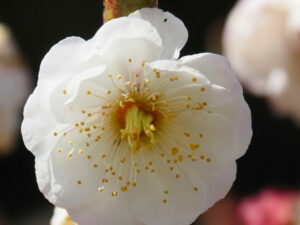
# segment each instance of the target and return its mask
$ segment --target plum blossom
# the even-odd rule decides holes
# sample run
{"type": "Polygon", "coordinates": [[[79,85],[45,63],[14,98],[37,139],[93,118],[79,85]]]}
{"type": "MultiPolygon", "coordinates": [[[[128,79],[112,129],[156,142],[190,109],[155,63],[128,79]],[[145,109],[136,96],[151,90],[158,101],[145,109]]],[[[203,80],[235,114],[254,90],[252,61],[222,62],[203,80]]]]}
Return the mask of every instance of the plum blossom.
{"type": "Polygon", "coordinates": [[[30,86],[29,77],[29,73],[28,69],[21,60],[19,51],[18,50],[9,28],[5,25],[0,23],[0,127],[1,125],[0,134],[0,155],[9,152],[15,145],[18,129],[20,125],[21,110],[22,104],[24,104],[26,97],[28,97],[30,86]]]}
{"type": "Polygon", "coordinates": [[[300,0],[240,0],[232,11],[226,23],[223,41],[225,53],[240,79],[251,92],[258,95],[268,97],[278,111],[294,118],[300,122],[300,106],[299,102],[300,90],[300,78],[299,74],[300,68],[299,62],[300,58],[300,0]]]}
{"type": "Polygon", "coordinates": [[[36,157],[36,173],[39,187],[47,199],[55,205],[66,209],[73,220],[80,225],[174,225],[189,225],[203,212],[226,195],[236,176],[236,160],[246,152],[252,135],[250,110],[244,99],[242,88],[224,57],[208,53],[191,55],[178,59],[181,50],[187,40],[188,34],[183,22],[171,14],[158,9],[144,8],[125,17],[114,19],[104,24],[92,39],[86,41],[77,37],[70,37],[61,41],[50,49],[41,64],[37,86],[25,105],[22,133],[25,145],[36,157]]]}

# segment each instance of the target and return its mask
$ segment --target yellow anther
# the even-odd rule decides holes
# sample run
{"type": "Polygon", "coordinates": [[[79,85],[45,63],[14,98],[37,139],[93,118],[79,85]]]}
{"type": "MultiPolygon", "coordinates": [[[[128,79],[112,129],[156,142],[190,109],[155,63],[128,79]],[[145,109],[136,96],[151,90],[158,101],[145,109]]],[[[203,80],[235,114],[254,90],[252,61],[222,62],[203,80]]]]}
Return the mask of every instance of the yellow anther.
{"type": "Polygon", "coordinates": [[[123,192],[127,191],[128,190],[127,186],[122,186],[121,189],[123,192]]]}
{"type": "Polygon", "coordinates": [[[192,135],[190,133],[186,132],[184,132],[184,134],[186,137],[190,137],[192,135]]]}
{"type": "Polygon", "coordinates": [[[79,154],[83,154],[84,152],[84,150],[80,149],[78,151],[79,154]]]}
{"type": "Polygon", "coordinates": [[[89,91],[88,89],[86,92],[87,95],[90,95],[91,93],[90,89],[89,91]]]}
{"type": "Polygon", "coordinates": [[[112,192],[112,196],[117,196],[118,194],[118,192],[112,192]]]}
{"type": "Polygon", "coordinates": [[[198,144],[190,144],[190,149],[194,151],[195,150],[199,148],[201,146],[198,144]]]}
{"type": "Polygon", "coordinates": [[[178,156],[178,160],[179,162],[183,161],[183,156],[181,155],[178,156]]]}
{"type": "Polygon", "coordinates": [[[130,59],[129,57],[128,62],[130,62],[131,64],[132,60],[131,57],[130,59]]]}
{"type": "Polygon", "coordinates": [[[122,79],[124,77],[122,75],[118,75],[117,78],[118,79],[122,79]]]}
{"type": "Polygon", "coordinates": [[[174,147],[170,150],[172,151],[172,155],[176,155],[179,151],[180,150],[176,147],[174,147]]]}
{"type": "Polygon", "coordinates": [[[110,181],[108,179],[104,178],[103,180],[102,178],[102,183],[108,183],[110,181]]]}
{"type": "Polygon", "coordinates": [[[81,180],[77,180],[77,184],[81,184],[83,182],[81,180]]]}
{"type": "Polygon", "coordinates": [[[193,77],[195,78],[192,78],[192,81],[195,82],[197,81],[197,78],[193,77]]]}
{"type": "Polygon", "coordinates": [[[102,192],[104,189],[104,187],[99,187],[97,190],[100,192],[102,192]]]}
{"type": "Polygon", "coordinates": [[[63,90],[63,92],[62,90],[63,94],[67,95],[65,94],[67,94],[67,90],[63,90]]]}
{"type": "Polygon", "coordinates": [[[156,127],[152,124],[151,123],[149,127],[151,131],[156,131],[156,127]]]}

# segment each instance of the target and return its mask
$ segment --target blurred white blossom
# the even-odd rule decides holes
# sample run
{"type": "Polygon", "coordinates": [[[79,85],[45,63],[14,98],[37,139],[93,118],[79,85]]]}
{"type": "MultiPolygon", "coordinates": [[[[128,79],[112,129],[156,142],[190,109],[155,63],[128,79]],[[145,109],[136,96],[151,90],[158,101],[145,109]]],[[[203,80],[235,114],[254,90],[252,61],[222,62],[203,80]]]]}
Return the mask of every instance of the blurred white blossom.
{"type": "Polygon", "coordinates": [[[0,23],[0,128],[0,154],[4,153],[12,149],[15,145],[17,135],[19,131],[21,115],[21,111],[22,105],[27,97],[29,93],[30,86],[28,69],[24,64],[17,49],[15,42],[10,31],[8,27],[0,23]]]}
{"type": "Polygon", "coordinates": [[[240,0],[229,16],[225,29],[224,36],[224,45],[225,53],[231,62],[234,69],[241,80],[249,90],[258,95],[269,97],[272,103],[280,112],[291,116],[300,122],[300,106],[299,102],[300,94],[300,0],[240,0]]]}
{"type": "Polygon", "coordinates": [[[212,54],[198,54],[184,57],[178,60],[179,54],[188,37],[187,31],[182,21],[171,14],[157,9],[143,9],[124,17],[112,20],[104,24],[92,39],[86,41],[77,37],[68,38],[53,46],[41,63],[38,85],[25,106],[22,134],[27,148],[36,156],[36,170],[39,187],[50,202],[67,210],[72,219],[81,225],[141,225],[186,225],[190,224],[204,211],[226,195],[236,176],[236,159],[242,156],[246,151],[252,135],[250,110],[243,97],[242,88],[224,57],[212,54]]]}

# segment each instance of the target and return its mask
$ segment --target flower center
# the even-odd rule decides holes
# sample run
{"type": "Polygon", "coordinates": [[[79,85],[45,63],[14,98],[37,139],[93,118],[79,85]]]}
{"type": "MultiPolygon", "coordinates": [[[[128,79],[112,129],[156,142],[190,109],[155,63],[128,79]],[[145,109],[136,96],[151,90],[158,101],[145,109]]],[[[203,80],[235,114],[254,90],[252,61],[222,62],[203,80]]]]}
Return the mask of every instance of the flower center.
{"type": "Polygon", "coordinates": [[[143,109],[135,103],[129,102],[125,106],[119,113],[119,118],[121,123],[123,123],[123,129],[120,129],[121,135],[121,139],[127,139],[129,145],[133,153],[135,153],[140,150],[152,147],[156,144],[154,133],[157,130],[153,123],[154,119],[153,115],[143,109]]]}

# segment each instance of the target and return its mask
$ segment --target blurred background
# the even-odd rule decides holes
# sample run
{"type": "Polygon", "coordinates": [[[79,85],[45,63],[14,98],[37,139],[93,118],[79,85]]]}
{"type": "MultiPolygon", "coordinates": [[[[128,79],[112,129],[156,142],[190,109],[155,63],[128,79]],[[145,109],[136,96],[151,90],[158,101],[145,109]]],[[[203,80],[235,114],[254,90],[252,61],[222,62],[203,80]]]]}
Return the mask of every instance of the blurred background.
{"type": "MultiPolygon", "coordinates": [[[[0,54],[0,67],[9,68],[10,72],[4,72],[0,70],[0,102],[0,130],[6,129],[3,121],[8,121],[4,114],[14,115],[15,122],[11,122],[16,128],[10,133],[15,139],[5,147],[0,156],[0,225],[48,225],[53,208],[42,195],[39,191],[35,179],[33,155],[25,149],[20,133],[20,121],[22,117],[22,109],[26,98],[36,84],[40,62],[51,46],[60,40],[68,36],[79,36],[89,40],[102,24],[102,0],[0,0],[0,22],[9,27],[17,46],[9,60],[0,54]],[[18,95],[15,105],[10,112],[5,112],[15,95],[18,95]],[[11,81],[4,81],[8,77],[22,77],[11,81]],[[11,89],[6,85],[12,83],[11,89]]],[[[236,181],[228,198],[199,219],[195,224],[212,225],[234,225],[236,222],[230,222],[230,215],[236,215],[237,210],[246,197],[256,195],[265,189],[277,190],[268,192],[271,199],[275,198],[282,205],[286,200],[285,196],[291,196],[290,193],[297,193],[300,186],[300,126],[292,118],[279,116],[273,109],[266,98],[254,96],[245,90],[245,97],[252,111],[254,135],[249,149],[246,155],[238,160],[238,172],[236,181]],[[223,218],[229,217],[221,222],[212,221],[217,217],[223,218]]],[[[237,1],[233,0],[170,1],[159,0],[159,7],[171,12],[184,22],[189,32],[189,39],[181,54],[184,55],[207,51],[221,53],[221,43],[222,27],[228,14],[237,1]]],[[[268,225],[267,221],[258,225],[268,225]]],[[[0,134],[0,139],[5,137],[0,134]]]]}

